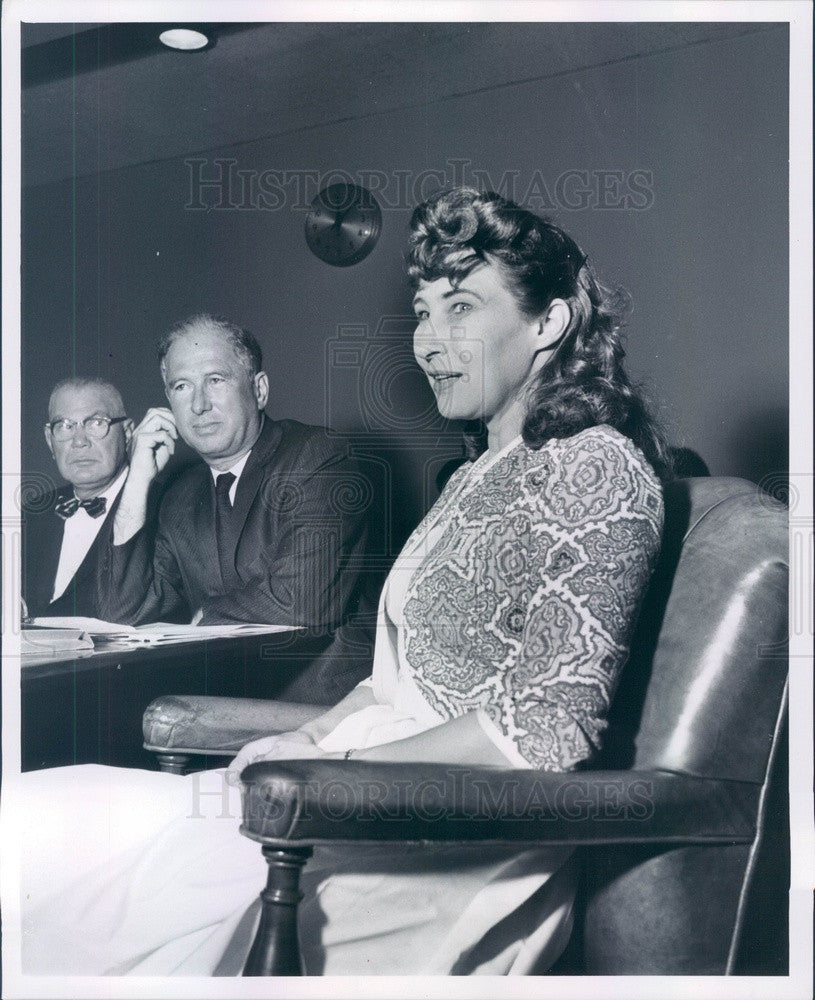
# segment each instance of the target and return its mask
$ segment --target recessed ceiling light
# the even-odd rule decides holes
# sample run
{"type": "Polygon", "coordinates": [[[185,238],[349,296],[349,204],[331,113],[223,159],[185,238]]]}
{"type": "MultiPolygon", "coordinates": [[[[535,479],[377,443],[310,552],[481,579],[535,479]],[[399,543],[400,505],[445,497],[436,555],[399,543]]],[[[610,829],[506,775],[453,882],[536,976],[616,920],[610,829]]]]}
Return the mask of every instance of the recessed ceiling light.
{"type": "Polygon", "coordinates": [[[196,30],[178,28],[164,31],[159,35],[159,40],[165,45],[174,49],[186,51],[193,51],[203,48],[209,44],[209,40],[207,36],[196,30]]]}

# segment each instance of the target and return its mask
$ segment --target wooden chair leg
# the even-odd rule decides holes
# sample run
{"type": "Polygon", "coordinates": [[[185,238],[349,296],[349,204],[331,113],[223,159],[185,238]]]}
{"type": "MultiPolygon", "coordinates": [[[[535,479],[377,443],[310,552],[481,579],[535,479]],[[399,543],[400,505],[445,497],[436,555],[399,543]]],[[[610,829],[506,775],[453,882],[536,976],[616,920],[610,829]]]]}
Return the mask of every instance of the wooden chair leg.
{"type": "Polygon", "coordinates": [[[189,765],[190,759],[190,754],[162,753],[157,753],[157,763],[161,772],[184,775],[189,765]]]}
{"type": "Polygon", "coordinates": [[[262,852],[269,866],[267,885],[260,895],[262,906],[259,926],[243,972],[243,976],[302,976],[303,972],[297,932],[297,906],[303,894],[299,891],[299,881],[302,868],[312,853],[312,847],[303,847],[279,849],[263,845],[262,852]]]}

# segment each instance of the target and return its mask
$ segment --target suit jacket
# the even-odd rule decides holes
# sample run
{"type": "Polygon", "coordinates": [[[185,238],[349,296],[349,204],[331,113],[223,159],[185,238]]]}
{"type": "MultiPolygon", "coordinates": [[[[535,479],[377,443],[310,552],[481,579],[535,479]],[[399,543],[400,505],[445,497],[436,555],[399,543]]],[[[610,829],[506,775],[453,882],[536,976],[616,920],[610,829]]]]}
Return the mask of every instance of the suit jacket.
{"type": "Polygon", "coordinates": [[[239,480],[226,536],[227,568],[222,578],[215,532],[215,490],[210,468],[202,462],[185,471],[168,489],[161,502],[154,545],[143,530],[122,546],[106,546],[99,598],[107,619],[132,624],[188,618],[191,610],[203,609],[202,624],[253,622],[306,626],[311,644],[310,663],[297,672],[296,682],[282,693],[290,699],[329,704],[337,700],[370,671],[371,647],[369,632],[358,616],[372,620],[365,588],[364,558],[366,531],[363,514],[355,508],[354,497],[360,495],[359,471],[346,453],[321,429],[286,420],[274,422],[267,417],[239,480]]]}
{"type": "Polygon", "coordinates": [[[66,485],[37,496],[23,506],[23,595],[30,616],[99,616],[98,588],[98,575],[101,563],[100,558],[110,543],[113,520],[120,494],[115,499],[106,512],[102,526],[84,559],[63,593],[55,602],[51,602],[62,542],[64,521],[53,511],[56,503],[73,495],[73,486],[66,485]]]}

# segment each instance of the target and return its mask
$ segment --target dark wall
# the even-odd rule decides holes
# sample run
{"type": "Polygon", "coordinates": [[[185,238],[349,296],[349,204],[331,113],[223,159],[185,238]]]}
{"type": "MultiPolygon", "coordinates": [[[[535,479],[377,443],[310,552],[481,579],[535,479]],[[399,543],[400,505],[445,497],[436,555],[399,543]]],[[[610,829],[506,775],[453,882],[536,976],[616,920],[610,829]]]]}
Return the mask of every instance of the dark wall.
{"type": "MultiPolygon", "coordinates": [[[[783,28],[724,39],[600,68],[435,103],[419,102],[412,110],[206,152],[205,176],[215,176],[215,158],[234,158],[239,171],[381,171],[384,230],[374,254],[354,268],[331,268],[310,255],[303,239],[304,209],[292,182],[281,206],[215,207],[222,195],[210,189],[200,195],[209,210],[190,209],[190,168],[179,158],[23,192],[23,451],[29,471],[52,472],[41,430],[51,383],[72,371],[103,374],[119,383],[133,417],[164,401],[152,346],[163,328],[194,311],[214,311],[252,329],[263,344],[272,385],[271,414],[367,432],[373,454],[387,453],[406,526],[433,497],[436,470],[458,450],[457,435],[433,418],[431,396],[409,363],[409,300],[401,262],[409,210],[422,195],[422,171],[439,170],[446,181],[514,182],[514,195],[532,209],[544,209],[579,240],[603,279],[628,288],[634,305],[628,328],[628,355],[633,375],[645,380],[673,443],[698,450],[714,475],[740,475],[756,481],[787,468],[787,31],[783,28]]],[[[425,194],[443,183],[438,175],[424,177],[425,194]]],[[[231,200],[242,200],[236,183],[231,200]]]]}

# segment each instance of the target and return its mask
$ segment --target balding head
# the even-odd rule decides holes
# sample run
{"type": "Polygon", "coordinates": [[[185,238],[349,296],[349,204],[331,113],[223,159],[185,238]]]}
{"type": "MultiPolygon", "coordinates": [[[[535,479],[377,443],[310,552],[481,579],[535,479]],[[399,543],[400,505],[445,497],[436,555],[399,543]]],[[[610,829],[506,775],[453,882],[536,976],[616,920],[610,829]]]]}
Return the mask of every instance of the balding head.
{"type": "Polygon", "coordinates": [[[171,346],[178,339],[190,336],[194,337],[199,334],[207,334],[219,337],[232,348],[243,365],[250,380],[262,370],[262,352],[258,342],[252,333],[225,319],[208,314],[202,313],[193,316],[175,325],[159,340],[157,350],[162,376],[166,378],[166,365],[165,360],[171,346]]]}
{"type": "Polygon", "coordinates": [[[81,376],[74,376],[59,381],[53,388],[49,399],[48,414],[49,421],[55,419],[62,414],[55,414],[55,403],[64,397],[73,395],[79,390],[87,388],[93,389],[99,394],[98,398],[105,403],[108,416],[120,416],[126,413],[121,392],[110,382],[101,378],[81,376]]]}

